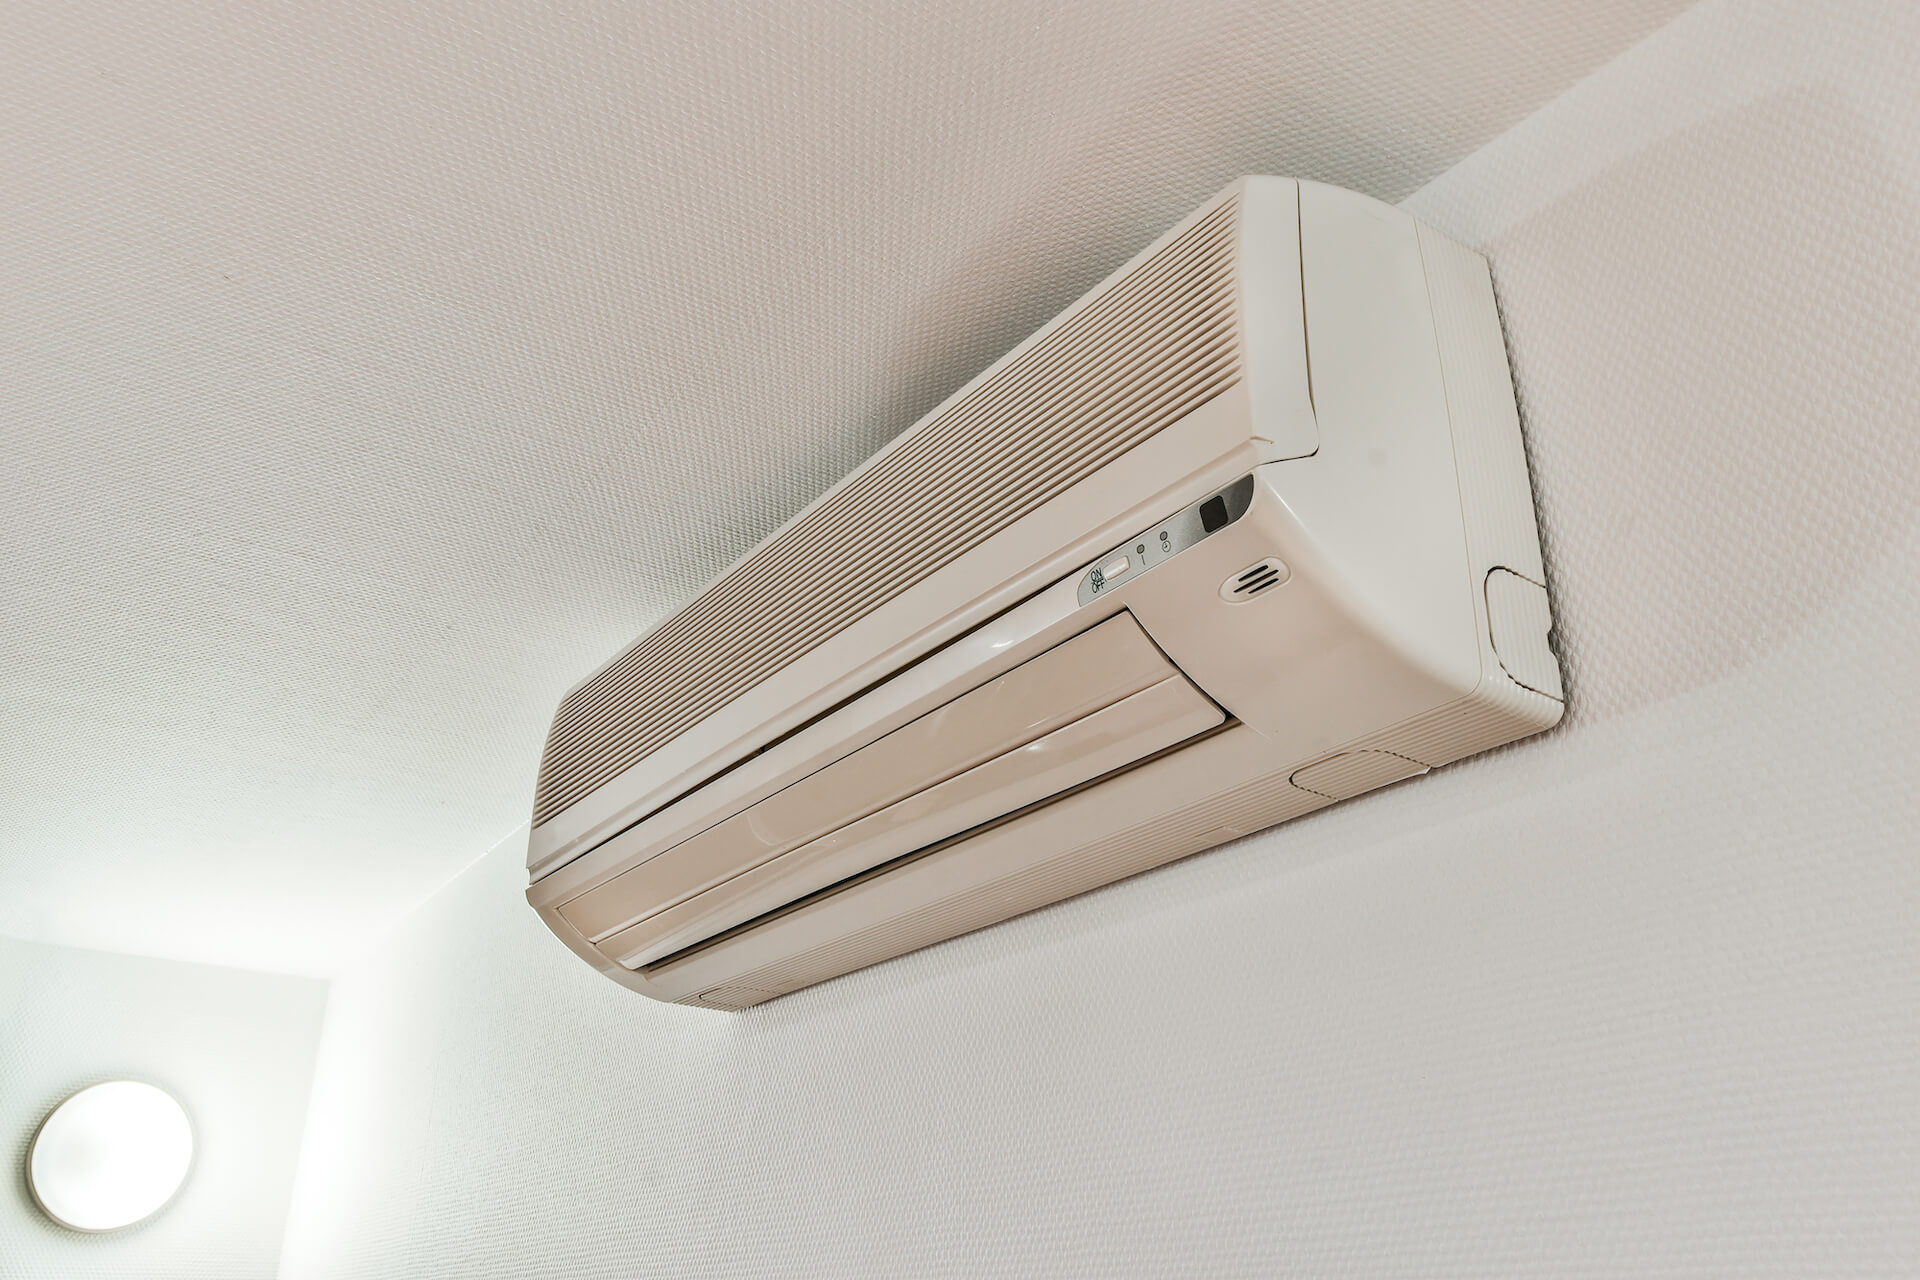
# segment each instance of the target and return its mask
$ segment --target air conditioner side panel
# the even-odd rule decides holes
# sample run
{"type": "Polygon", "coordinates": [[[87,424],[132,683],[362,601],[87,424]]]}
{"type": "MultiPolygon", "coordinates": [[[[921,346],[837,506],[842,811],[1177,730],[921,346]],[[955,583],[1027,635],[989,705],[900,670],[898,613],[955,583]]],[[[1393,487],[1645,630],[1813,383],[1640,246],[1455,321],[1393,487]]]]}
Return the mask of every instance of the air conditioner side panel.
{"type": "Polygon", "coordinates": [[[1312,765],[1346,752],[1381,751],[1437,767],[1552,728],[1565,712],[1565,692],[1550,641],[1551,615],[1526,451],[1489,268],[1484,258],[1423,224],[1415,224],[1429,293],[1435,339],[1443,375],[1474,612],[1479,679],[1470,693],[1441,707],[1357,739],[1312,765]],[[1529,592],[1503,616],[1500,606],[1502,592],[1529,592]]]}
{"type": "MultiPolygon", "coordinates": [[[[1486,259],[1426,226],[1417,223],[1446,386],[1476,614],[1485,697],[1513,703],[1530,733],[1556,724],[1564,709],[1565,691],[1550,640],[1551,611],[1530,472],[1490,271],[1486,259]],[[1503,585],[1531,596],[1514,616],[1502,616],[1498,607],[1503,585]]],[[[1449,759],[1485,749],[1467,738],[1449,759]]]]}

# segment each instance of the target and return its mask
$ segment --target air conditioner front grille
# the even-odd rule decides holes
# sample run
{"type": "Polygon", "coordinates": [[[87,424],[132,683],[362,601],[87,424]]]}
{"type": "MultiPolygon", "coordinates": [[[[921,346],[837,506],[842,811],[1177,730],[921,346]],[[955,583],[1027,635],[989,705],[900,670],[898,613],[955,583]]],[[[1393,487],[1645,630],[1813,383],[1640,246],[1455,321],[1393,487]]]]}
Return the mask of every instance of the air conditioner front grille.
{"type": "Polygon", "coordinates": [[[1231,198],[1076,310],[1075,314],[903,436],[567,697],[556,712],[537,782],[533,822],[540,825],[780,669],[1236,383],[1242,355],[1234,286],[1238,199],[1231,198]]]}

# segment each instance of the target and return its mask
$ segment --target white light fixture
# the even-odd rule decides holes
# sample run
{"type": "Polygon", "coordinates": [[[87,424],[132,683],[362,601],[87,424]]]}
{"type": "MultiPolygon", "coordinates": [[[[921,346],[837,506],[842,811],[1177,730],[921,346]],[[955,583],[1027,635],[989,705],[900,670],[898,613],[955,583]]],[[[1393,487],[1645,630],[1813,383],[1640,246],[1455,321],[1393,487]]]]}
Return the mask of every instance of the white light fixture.
{"type": "Polygon", "coordinates": [[[77,1231],[102,1232],[133,1225],[157,1213],[180,1188],[191,1164],[194,1138],[185,1111],[171,1095],[152,1085],[131,1081],[115,1081],[89,1087],[70,1096],[49,1115],[36,1134],[28,1156],[28,1184],[37,1203],[54,1221],[77,1231]]]}

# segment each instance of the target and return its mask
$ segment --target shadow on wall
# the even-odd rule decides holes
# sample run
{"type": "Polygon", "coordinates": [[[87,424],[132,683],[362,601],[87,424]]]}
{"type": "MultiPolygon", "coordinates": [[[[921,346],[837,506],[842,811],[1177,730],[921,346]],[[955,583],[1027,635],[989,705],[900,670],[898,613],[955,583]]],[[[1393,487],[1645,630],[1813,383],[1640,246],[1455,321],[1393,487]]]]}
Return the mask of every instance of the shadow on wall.
{"type": "Polygon", "coordinates": [[[1501,295],[1523,415],[1528,423],[1542,528],[1575,718],[1604,718],[1705,685],[1780,647],[1874,565],[1913,520],[1920,461],[1920,399],[1911,370],[1920,329],[1920,301],[1903,286],[1920,275],[1920,234],[1913,203],[1869,126],[1834,89],[1817,88],[1777,95],[1677,134],[1575,189],[1486,246],[1501,295]]]}

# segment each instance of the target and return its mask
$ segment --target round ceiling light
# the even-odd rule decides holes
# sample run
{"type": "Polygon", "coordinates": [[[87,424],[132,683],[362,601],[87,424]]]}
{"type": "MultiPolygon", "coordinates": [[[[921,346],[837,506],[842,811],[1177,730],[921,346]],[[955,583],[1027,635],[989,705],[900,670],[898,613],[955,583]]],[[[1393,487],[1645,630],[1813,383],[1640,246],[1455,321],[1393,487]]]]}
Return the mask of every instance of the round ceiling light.
{"type": "Polygon", "coordinates": [[[70,1096],[51,1113],[35,1135],[28,1157],[28,1181],[34,1198],[50,1218],[72,1229],[91,1232],[108,1231],[135,1224],[153,1215],[171,1199],[184,1180],[192,1160],[193,1136],[185,1110],[171,1095],[152,1085],[131,1081],[116,1081],[88,1087],[70,1096]]]}

